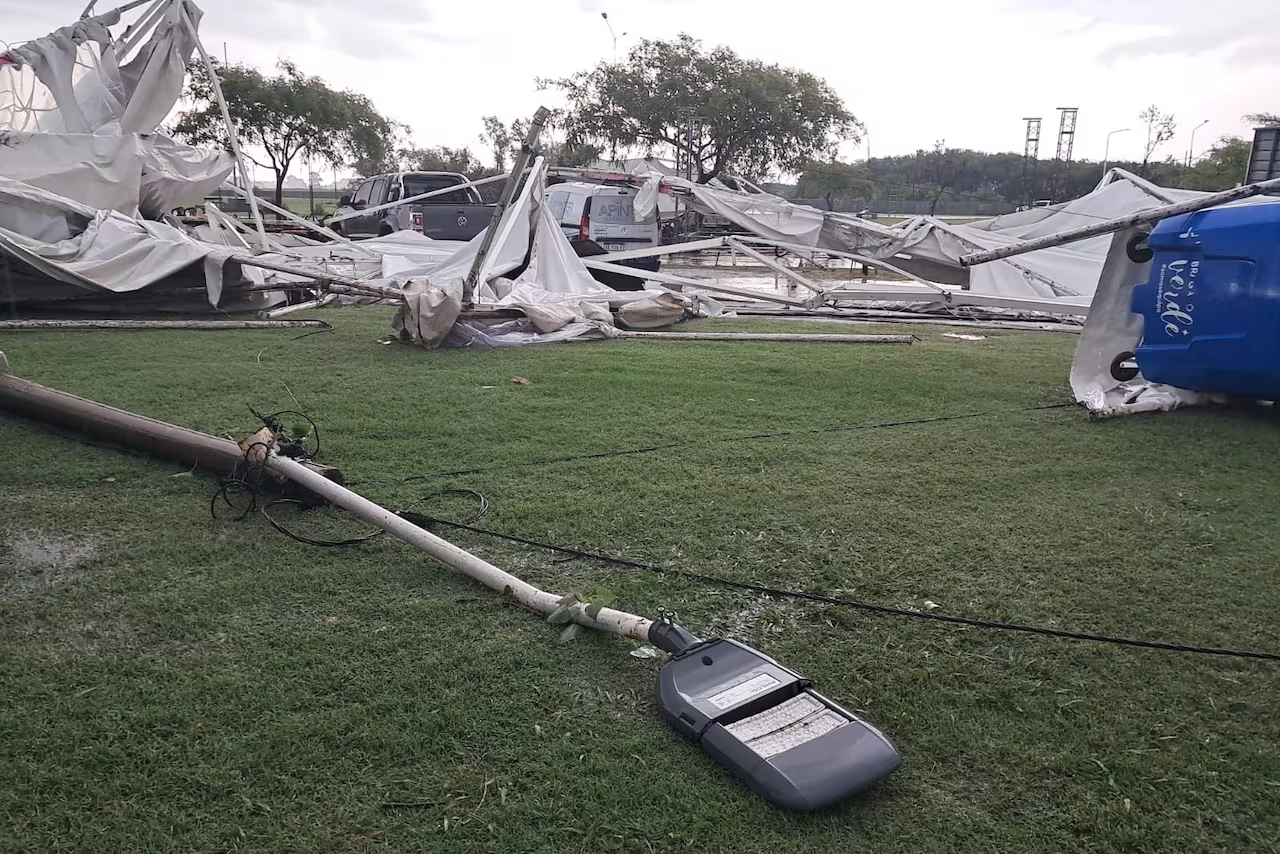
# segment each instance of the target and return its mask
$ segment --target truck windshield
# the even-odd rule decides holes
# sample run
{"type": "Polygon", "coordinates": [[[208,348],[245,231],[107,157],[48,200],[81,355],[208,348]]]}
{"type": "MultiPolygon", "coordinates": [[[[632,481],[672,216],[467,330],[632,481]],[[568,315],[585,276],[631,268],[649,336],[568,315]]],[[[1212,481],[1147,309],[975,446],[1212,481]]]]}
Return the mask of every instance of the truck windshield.
{"type": "MultiPolygon", "coordinates": [[[[457,177],[451,176],[419,176],[407,175],[403,177],[404,191],[404,198],[410,197],[442,189],[456,185],[459,181],[457,177]]],[[[438,203],[445,204],[471,204],[474,199],[471,189],[461,189],[454,192],[446,193],[424,200],[424,204],[438,203]]]]}

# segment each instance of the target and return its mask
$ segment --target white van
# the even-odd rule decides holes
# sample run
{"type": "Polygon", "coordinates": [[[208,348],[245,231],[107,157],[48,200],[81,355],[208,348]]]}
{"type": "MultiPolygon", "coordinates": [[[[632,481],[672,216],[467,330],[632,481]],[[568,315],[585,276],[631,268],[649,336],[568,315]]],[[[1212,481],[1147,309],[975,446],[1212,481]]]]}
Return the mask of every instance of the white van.
{"type": "MultiPolygon", "coordinates": [[[[569,240],[591,240],[607,252],[614,252],[660,246],[660,231],[656,211],[642,222],[635,222],[634,203],[638,191],[632,188],[576,182],[568,182],[547,187],[545,201],[569,240]]],[[[655,272],[660,265],[657,257],[623,260],[621,264],[655,272]]]]}

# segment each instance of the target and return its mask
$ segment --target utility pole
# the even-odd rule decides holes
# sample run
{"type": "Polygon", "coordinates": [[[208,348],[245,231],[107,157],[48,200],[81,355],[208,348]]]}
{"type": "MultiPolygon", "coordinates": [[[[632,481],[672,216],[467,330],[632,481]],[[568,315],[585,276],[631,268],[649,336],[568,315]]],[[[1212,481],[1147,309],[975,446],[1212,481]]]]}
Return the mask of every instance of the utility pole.
{"type": "Polygon", "coordinates": [[[608,28],[612,38],[613,52],[613,63],[616,64],[617,60],[617,44],[619,39],[625,37],[628,33],[625,31],[620,34],[615,34],[607,12],[601,12],[601,16],[608,28]]]}
{"type": "Polygon", "coordinates": [[[1078,112],[1078,108],[1057,108],[1060,112],[1060,125],[1055,158],[1055,173],[1053,185],[1053,202],[1063,201],[1066,195],[1072,159],[1078,112]]]}
{"type": "Polygon", "coordinates": [[[1036,175],[1041,128],[1041,118],[1037,117],[1023,118],[1026,123],[1022,180],[1022,191],[1023,203],[1024,207],[1030,207],[1032,200],[1033,187],[1036,175]]]}

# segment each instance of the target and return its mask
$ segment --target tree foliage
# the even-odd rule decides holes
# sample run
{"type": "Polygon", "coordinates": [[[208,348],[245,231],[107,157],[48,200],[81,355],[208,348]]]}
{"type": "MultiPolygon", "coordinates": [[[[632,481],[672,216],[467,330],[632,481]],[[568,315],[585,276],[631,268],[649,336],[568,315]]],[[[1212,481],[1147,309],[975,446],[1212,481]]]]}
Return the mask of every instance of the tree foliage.
{"type": "Polygon", "coordinates": [[[871,199],[875,194],[875,185],[870,179],[870,174],[865,164],[834,161],[812,160],[805,164],[798,180],[796,189],[799,195],[806,198],[824,198],[828,210],[833,209],[834,199],[871,199]]]}
{"type": "MultiPolygon", "coordinates": [[[[1011,209],[1023,203],[1023,157],[1019,152],[990,153],[935,146],[931,149],[892,157],[881,157],[853,164],[810,162],[795,185],[766,184],[766,190],[817,205],[844,210],[871,206],[885,211],[894,200],[923,204],[937,210],[943,202],[988,202],[1011,209]]],[[[1208,191],[1228,189],[1243,181],[1250,144],[1239,137],[1223,137],[1190,169],[1174,158],[1148,162],[1148,179],[1160,185],[1208,191]]],[[[1073,162],[1062,193],[1054,196],[1055,177],[1063,167],[1052,160],[1039,160],[1028,171],[1027,198],[1063,201],[1085,195],[1094,189],[1104,175],[1102,162],[1084,159],[1073,162]]],[[[1112,161],[1108,165],[1137,174],[1142,167],[1141,161],[1112,161]]]]}
{"type": "MultiPolygon", "coordinates": [[[[334,90],[319,77],[305,75],[291,61],[280,60],[276,76],[268,76],[253,67],[237,64],[219,69],[221,86],[244,155],[258,165],[274,171],[276,204],[281,204],[284,179],[300,155],[337,167],[352,165],[363,174],[373,174],[394,158],[395,137],[404,128],[378,113],[368,98],[355,92],[334,90]]],[[[179,114],[173,129],[176,136],[192,144],[230,148],[225,126],[208,72],[200,65],[194,65],[184,94],[190,108],[179,114]]]]}
{"type": "Polygon", "coordinates": [[[455,172],[473,178],[486,171],[479,159],[466,147],[456,149],[442,146],[425,148],[408,148],[400,151],[400,167],[406,171],[434,171],[455,172]]]}
{"type": "Polygon", "coordinates": [[[1146,142],[1144,148],[1144,155],[1139,174],[1145,176],[1151,159],[1160,145],[1172,139],[1176,129],[1176,121],[1172,114],[1162,113],[1157,105],[1153,104],[1138,114],[1139,120],[1145,123],[1147,131],[1146,142]]]}
{"type": "MultiPolygon", "coordinates": [[[[539,137],[536,151],[552,165],[570,167],[583,167],[601,158],[600,147],[578,141],[569,141],[564,131],[566,120],[564,111],[552,110],[539,137]]],[[[494,165],[500,174],[508,169],[508,158],[513,159],[529,133],[530,120],[516,119],[508,124],[493,115],[482,118],[483,130],[479,139],[489,147],[494,157],[494,165]]]]}
{"type": "Polygon", "coordinates": [[[1223,136],[1199,159],[1188,173],[1184,186],[1189,189],[1212,191],[1228,189],[1243,181],[1247,171],[1252,144],[1239,136],[1223,136]]]}
{"type": "Polygon", "coordinates": [[[660,145],[683,151],[691,147],[697,182],[704,183],[727,171],[758,178],[774,171],[799,171],[809,160],[831,160],[840,141],[859,139],[862,127],[828,83],[810,73],[748,59],[723,46],[708,50],[687,34],[672,41],[642,40],[622,63],[605,63],[565,78],[538,81],[540,86],[560,90],[569,102],[564,124],[570,142],[594,144],[615,153],[638,147],[650,152],[660,145]]]}
{"type": "Polygon", "coordinates": [[[1255,113],[1244,116],[1245,122],[1255,126],[1260,126],[1269,127],[1280,126],[1280,114],[1262,112],[1260,113],[1255,113]]]}

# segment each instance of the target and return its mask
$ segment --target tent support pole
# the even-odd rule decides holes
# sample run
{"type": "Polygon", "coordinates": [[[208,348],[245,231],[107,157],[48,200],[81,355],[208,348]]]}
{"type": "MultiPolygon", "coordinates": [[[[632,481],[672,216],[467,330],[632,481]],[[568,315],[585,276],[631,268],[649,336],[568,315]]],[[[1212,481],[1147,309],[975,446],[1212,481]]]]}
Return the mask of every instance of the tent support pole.
{"type": "Polygon", "coordinates": [[[327,224],[338,223],[352,218],[386,210],[462,190],[481,186],[508,179],[512,173],[503,174],[461,183],[372,207],[363,208],[346,215],[330,217],[326,220],[327,224]]]}
{"type": "Polygon", "coordinates": [[[728,238],[727,243],[737,250],[794,282],[803,286],[819,296],[823,295],[823,290],[807,278],[795,271],[785,266],[740,242],[733,238],[728,238]]]}
{"type": "MultiPolygon", "coordinates": [[[[262,199],[255,199],[258,204],[290,221],[300,225],[369,257],[380,257],[376,253],[361,246],[355,242],[343,236],[324,226],[319,225],[296,215],[284,208],[262,199]]],[[[233,185],[223,184],[224,188],[230,189],[247,199],[251,193],[241,188],[233,185]]]]}
{"type": "Polygon", "coordinates": [[[475,289],[482,282],[478,281],[486,265],[487,257],[496,237],[497,228],[513,198],[520,180],[533,157],[533,150],[550,114],[547,108],[539,107],[534,116],[516,159],[507,182],[494,209],[490,223],[484,234],[471,268],[464,282],[462,301],[464,306],[473,306],[475,289]]]}
{"type": "Polygon", "coordinates": [[[1160,220],[1189,213],[1259,195],[1280,191],[1280,177],[1258,183],[1250,184],[1176,204],[1164,206],[1006,246],[965,255],[958,260],[962,267],[969,267],[1107,234],[1133,227],[1154,223],[1160,220]]]}
{"type": "MultiPolygon", "coordinates": [[[[213,91],[220,108],[227,131],[230,145],[240,173],[246,187],[252,189],[252,183],[241,152],[234,124],[215,68],[201,41],[198,31],[184,5],[179,5],[181,19],[191,34],[206,70],[210,77],[213,91]]],[[[262,217],[256,202],[256,195],[251,192],[248,199],[255,223],[264,246],[267,246],[267,237],[262,217]]]]}

